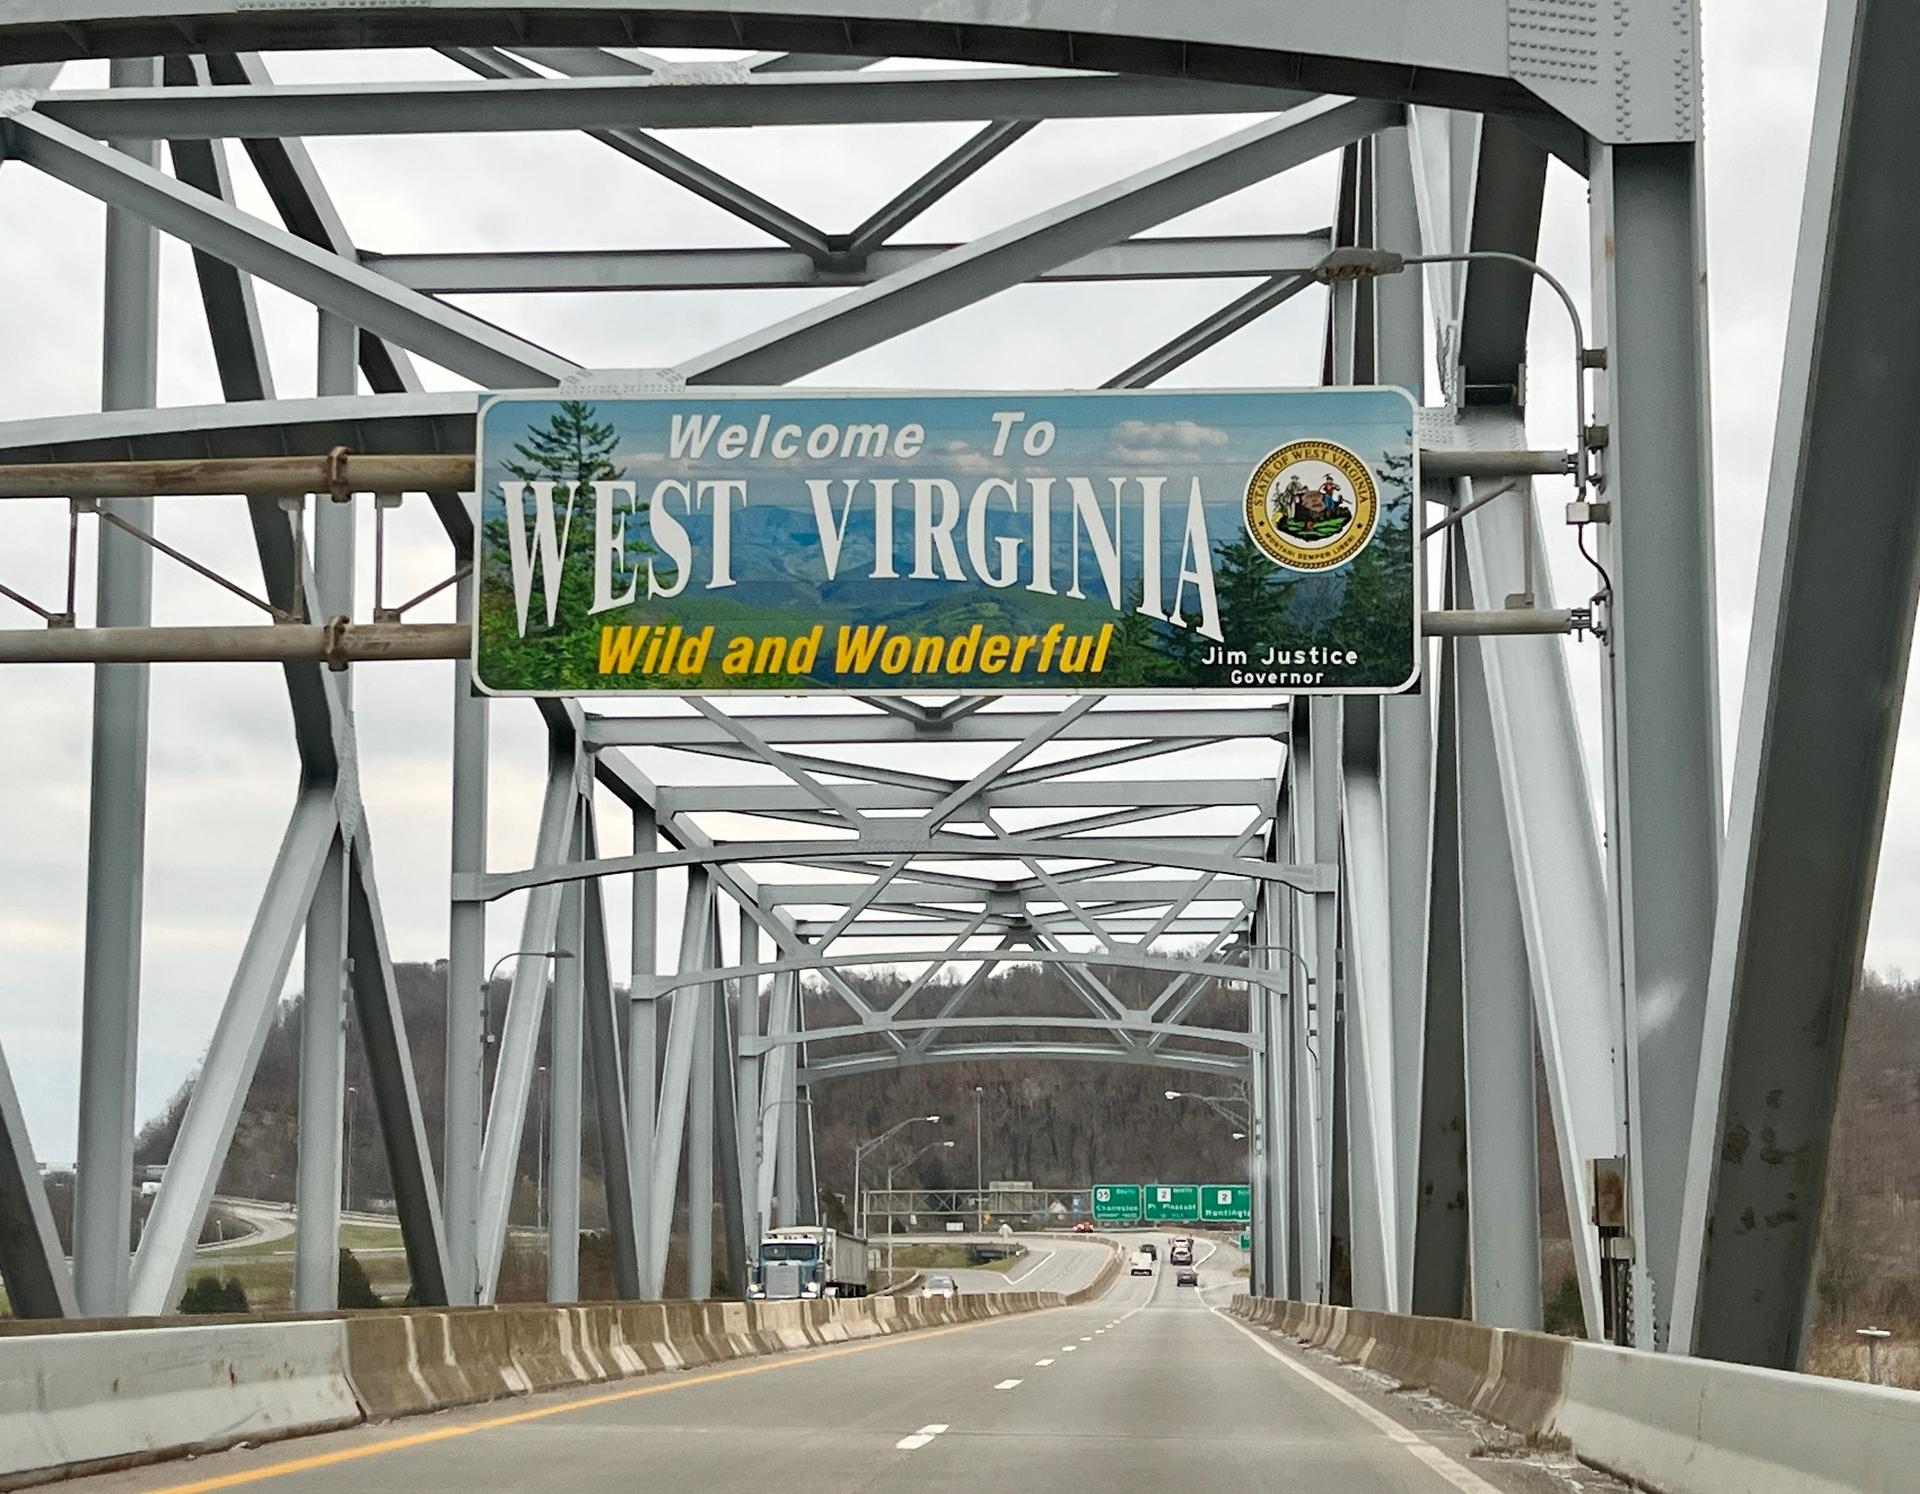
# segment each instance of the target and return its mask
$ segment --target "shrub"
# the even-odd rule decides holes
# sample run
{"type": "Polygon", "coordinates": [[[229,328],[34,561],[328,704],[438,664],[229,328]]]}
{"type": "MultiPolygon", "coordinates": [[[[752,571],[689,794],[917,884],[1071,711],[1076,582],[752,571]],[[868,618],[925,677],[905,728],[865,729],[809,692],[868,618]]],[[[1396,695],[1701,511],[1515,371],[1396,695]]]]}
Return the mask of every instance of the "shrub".
{"type": "Polygon", "coordinates": [[[224,1282],[210,1274],[200,1277],[188,1286],[178,1306],[179,1313],[198,1315],[219,1315],[247,1313],[250,1306],[245,1289],[236,1278],[229,1277],[224,1282]]]}
{"type": "Polygon", "coordinates": [[[1570,1272],[1563,1276],[1544,1306],[1544,1327],[1546,1332],[1562,1336],[1581,1337],[1585,1331],[1584,1312],[1577,1275],[1570,1272]]]}
{"type": "Polygon", "coordinates": [[[351,1250],[341,1246],[339,1250],[337,1299],[340,1309],[370,1309],[384,1306],[383,1300],[373,1289],[365,1269],[351,1250]]]}

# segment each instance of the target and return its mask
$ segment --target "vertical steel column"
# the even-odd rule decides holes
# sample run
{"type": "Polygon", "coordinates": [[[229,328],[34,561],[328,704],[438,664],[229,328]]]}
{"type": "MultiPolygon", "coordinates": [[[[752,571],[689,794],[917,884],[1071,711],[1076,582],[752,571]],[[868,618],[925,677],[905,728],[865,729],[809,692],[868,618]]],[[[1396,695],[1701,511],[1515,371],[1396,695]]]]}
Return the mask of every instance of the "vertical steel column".
{"type": "MultiPolygon", "coordinates": [[[[306,919],[298,1110],[294,1308],[303,1311],[329,1311],[337,1305],[340,1210],[352,1203],[341,1196],[341,1159],[345,1073],[348,861],[343,838],[337,836],[306,919]]],[[[312,617],[352,616],[355,590],[355,513],[351,500],[339,504],[324,496],[313,500],[312,617]]],[[[356,328],[323,310],[318,316],[317,393],[352,394],[356,386],[356,328]]],[[[322,683],[350,711],[351,672],[330,670],[322,683]]]]}
{"type": "Polygon", "coordinates": [[[0,1281],[4,1282],[12,1311],[18,1318],[57,1318],[75,1316],[78,1310],[46,1192],[4,1054],[0,1054],[0,1281]]]}
{"type": "MultiPolygon", "coordinates": [[[[682,1150],[688,1126],[689,1098],[694,1077],[700,1066],[695,1062],[704,994],[701,986],[680,985],[673,989],[665,1054],[661,1072],[658,1114],[653,1151],[651,1222],[652,1242],[648,1259],[648,1296],[662,1295],[679,1185],[682,1150]]],[[[713,909],[710,876],[703,866],[689,867],[679,950],[679,967],[683,974],[704,966],[713,909]]]]}
{"type": "Polygon", "coordinates": [[[1423,1038],[1416,1224],[1410,1310],[1418,1316],[1464,1317],[1469,1244],[1462,910],[1460,852],[1461,827],[1457,717],[1457,643],[1449,641],[1439,644],[1438,713],[1433,770],[1431,873],[1425,976],[1427,1007],[1423,1038]]]}
{"type": "MultiPolygon", "coordinates": [[[[1332,1101],[1320,1092],[1332,1090],[1332,1072],[1324,1058],[1331,1050],[1335,973],[1340,958],[1331,924],[1336,908],[1324,919],[1321,904],[1335,901],[1324,893],[1292,893],[1296,939],[1309,984],[1291,1004],[1294,1039],[1292,1105],[1294,1140],[1294,1238],[1299,1295],[1307,1302],[1327,1302],[1329,1267],[1327,1148],[1331,1140],[1323,1134],[1323,1118],[1331,1115],[1332,1101]]],[[[1338,807],[1327,803],[1319,761],[1321,751],[1338,760],[1339,734],[1329,734],[1313,702],[1293,713],[1286,769],[1292,788],[1292,858],[1298,862],[1338,858],[1338,807]],[[1321,827],[1323,815],[1333,823],[1321,827]]]]}
{"type": "Polygon", "coordinates": [[[1604,475],[1614,520],[1605,530],[1612,584],[1605,724],[1612,775],[1607,785],[1608,835],[1628,1045],[1629,1183],[1641,1264],[1653,1276],[1653,1329],[1664,1343],[1673,1299],[1716,900],[1721,824],[1706,281],[1699,144],[1596,148],[1593,157],[1596,335],[1610,353],[1601,418],[1610,428],[1604,475]]]}
{"type": "MultiPolygon", "coordinates": [[[[757,1048],[762,1032],[760,982],[758,975],[742,975],[739,980],[735,1006],[734,1051],[735,1148],[739,1163],[743,1238],[757,1240],[753,1232],[760,1227],[760,1127],[762,1057],[757,1048]]],[[[744,905],[739,910],[739,965],[743,967],[759,963],[760,930],[744,905]]],[[[736,1290],[744,1291],[744,1281],[733,1280],[736,1290]]]]}
{"type": "MultiPolygon", "coordinates": [[[[775,1182],[777,1218],[781,1226],[801,1223],[800,1152],[801,1090],[797,1082],[800,1056],[798,1044],[788,1044],[778,1092],[779,1104],[773,1114],[778,1127],[775,1182]]],[[[787,1031],[796,1031],[800,1025],[800,999],[798,973],[794,972],[782,977],[787,983],[781,993],[787,1031]]]]}
{"type": "Polygon", "coordinates": [[[1404,1311],[1403,1273],[1398,1260],[1400,1195],[1395,1150],[1398,1123],[1395,1001],[1388,831],[1380,749],[1382,736],[1380,702],[1363,696],[1343,703],[1340,773],[1344,922],[1347,938],[1345,1024],[1341,1036],[1346,1055],[1350,1167],[1348,1173],[1353,1305],[1385,1311],[1404,1311]]]}
{"type": "Polygon", "coordinates": [[[1267,1135],[1269,1084],[1267,1069],[1270,1044],[1267,1026],[1268,1013],[1265,984],[1256,977],[1263,973],[1268,937],[1260,899],[1256,898],[1247,932],[1249,978],[1247,983],[1248,1029],[1255,1045],[1248,1055],[1249,1136],[1247,1181],[1250,1212],[1248,1235],[1250,1247],[1248,1289],[1255,1296],[1269,1295],[1269,1252],[1266,1240],[1269,1214],[1261,1194],[1264,1171],[1262,1157],[1267,1135]]]}
{"type": "MultiPolygon", "coordinates": [[[[1465,1054],[1471,1308],[1474,1321],[1508,1328],[1537,1329],[1542,1323],[1532,986],[1494,737],[1482,642],[1464,639],[1456,645],[1465,1054]]],[[[1486,597],[1463,587],[1462,606],[1484,605],[1486,597]]]]}
{"type": "MultiPolygon", "coordinates": [[[[710,1058],[715,1096],[715,1157],[727,1286],[732,1294],[744,1297],[747,1202],[743,1182],[746,1173],[737,1129],[736,1058],[738,1040],[734,1014],[741,1003],[738,996],[727,997],[723,983],[716,983],[710,1007],[714,1015],[714,1045],[710,1058]]],[[[717,968],[725,964],[716,920],[712,945],[713,964],[717,968]]]]}
{"type": "MultiPolygon", "coordinates": [[[[76,1294],[81,1313],[116,1316],[127,1311],[142,927],[148,754],[149,680],[147,664],[94,665],[93,723],[74,1238],[76,1294]]],[[[155,402],[157,370],[157,243],[154,229],[121,209],[106,212],[102,409],[150,408],[155,402]]],[[[131,535],[103,524],[99,531],[96,618],[99,626],[143,626],[151,621],[152,549],[131,535]]],[[[149,59],[114,59],[109,68],[114,87],[153,87],[161,83],[159,63],[149,59]]],[[[152,532],[152,500],[124,499],[103,506],[137,527],[152,532]]],[[[118,140],[111,145],[147,166],[158,167],[157,142],[118,140]]]]}
{"type": "MultiPolygon", "coordinates": [[[[716,1049],[720,1026],[715,1009],[722,997],[718,981],[688,987],[675,999],[690,998],[695,1004],[695,1028],[687,1119],[688,1217],[688,1298],[698,1301],[710,1297],[713,1285],[713,1222],[715,1150],[715,1088],[716,1049]]],[[[704,937],[696,952],[697,968],[714,968],[717,937],[715,896],[709,883],[704,937]]]]}
{"type": "MultiPolygon", "coordinates": [[[[1321,1280],[1330,1295],[1333,1282],[1334,1236],[1344,1233],[1344,1210],[1335,1210],[1336,1181],[1344,1199],[1347,1155],[1339,1120],[1345,1104],[1341,1083],[1347,1035],[1343,1029],[1345,995],[1340,929],[1340,893],[1322,891],[1311,898],[1311,916],[1315,925],[1314,947],[1319,1083],[1315,1094],[1318,1168],[1317,1178],[1321,1280]]],[[[1337,867],[1341,859],[1340,780],[1343,703],[1338,697],[1318,697],[1309,703],[1315,752],[1310,775],[1314,804],[1311,851],[1312,860],[1337,867]]]]}
{"type": "MultiPolygon", "coordinates": [[[[1297,1296],[1296,1214],[1291,1183],[1294,1163],[1293,1011],[1307,1001],[1292,913],[1292,899],[1270,882],[1258,892],[1265,968],[1274,981],[1264,989],[1266,1048],[1265,1082],[1267,1131],[1259,1204],[1266,1212],[1267,1294],[1279,1297],[1297,1296]]],[[[1291,853],[1291,814],[1288,784],[1282,784],[1268,853],[1275,859],[1291,853]]]]}
{"type": "MultiPolygon", "coordinates": [[[[789,1102],[796,1049],[792,1043],[781,1041],[793,1032],[792,992],[797,984],[797,972],[781,972],[773,976],[768,998],[766,1027],[769,1046],[762,1068],[754,1135],[757,1159],[753,1214],[749,1215],[753,1228],[765,1230],[773,1221],[781,1158],[788,1134],[783,1113],[792,1108],[789,1102]]],[[[791,1222],[785,1213],[778,1216],[780,1224],[791,1222]]]]}
{"type": "MultiPolygon", "coordinates": [[[[444,1206],[453,1302],[464,1305],[482,1301],[479,1271],[479,1173],[484,1131],[485,1026],[490,994],[484,987],[487,902],[457,899],[450,904],[444,1075],[444,1206]]],[[[455,662],[453,674],[451,793],[451,870],[454,878],[476,877],[485,871],[489,793],[489,701],[474,690],[470,663],[464,659],[455,662]]],[[[457,615],[471,622],[477,615],[477,578],[471,574],[457,583],[457,615]]]]}
{"type": "MultiPolygon", "coordinates": [[[[1381,768],[1388,847],[1388,925],[1392,972],[1395,1157],[1398,1233],[1398,1300],[1405,1306],[1412,1292],[1420,1178],[1419,1157],[1423,1054],[1428,1001],[1426,975],[1432,844],[1434,750],[1429,693],[1413,693],[1381,699],[1381,768]]],[[[1417,403],[1424,402],[1426,387],[1426,277],[1411,274],[1384,278],[1376,286],[1378,381],[1406,389],[1417,403]]],[[[1410,131],[1402,127],[1374,136],[1376,241],[1391,248],[1421,243],[1410,131]]],[[[1413,518],[1417,528],[1422,504],[1416,492],[1413,518]]],[[[1430,646],[1423,667],[1432,664],[1430,646]]]]}
{"type": "MultiPolygon", "coordinates": [[[[613,1255],[615,1296],[629,1300],[642,1296],[640,1229],[637,1215],[633,1152],[628,1140],[622,1026],[632,1004],[614,988],[600,879],[582,883],[584,914],[582,951],[586,1041],[593,1082],[596,1127],[600,1148],[600,1174],[605,1195],[613,1255]]],[[[586,855],[590,859],[600,856],[597,821],[590,796],[583,796],[582,812],[586,822],[586,855]]]]}
{"type": "MultiPolygon", "coordinates": [[[[630,997],[627,1018],[627,1120],[630,1176],[632,1180],[642,1295],[657,1295],[652,1181],[656,1170],[655,1143],[658,1096],[659,1005],[655,988],[657,952],[657,871],[645,870],[634,873],[632,887],[630,997]]],[[[634,854],[652,854],[658,849],[657,822],[653,807],[637,806],[632,813],[634,854]]]]}
{"type": "Polygon", "coordinates": [[[1811,149],[1717,918],[1671,1347],[1710,1357],[1790,1370],[1802,1363],[1817,1281],[1822,1213],[1842,1056],[1870,923],[1920,593],[1920,289],[1913,280],[1912,79],[1920,61],[1920,10],[1896,0],[1835,0],[1829,5],[1811,149]],[[1833,474],[1853,474],[1843,523],[1833,520],[1833,474]]]}
{"type": "MultiPolygon", "coordinates": [[[[556,948],[572,951],[575,958],[556,961],[551,1022],[549,1104],[547,1287],[549,1302],[569,1302],[578,1300],[580,1205],[583,1100],[584,967],[586,962],[583,883],[572,880],[564,885],[556,934],[556,948]]],[[[587,807],[584,802],[575,809],[571,860],[585,856],[585,822],[587,807]]]]}
{"type": "MultiPolygon", "coordinates": [[[[526,901],[519,948],[539,953],[521,956],[514,964],[482,1151],[477,1242],[482,1299],[491,1301],[507,1236],[510,1209],[518,1170],[552,968],[550,953],[555,947],[563,887],[550,883],[532,888],[526,901]]],[[[582,779],[580,745],[568,730],[550,726],[547,779],[535,848],[535,865],[549,866],[564,862],[573,839],[582,779]]]]}

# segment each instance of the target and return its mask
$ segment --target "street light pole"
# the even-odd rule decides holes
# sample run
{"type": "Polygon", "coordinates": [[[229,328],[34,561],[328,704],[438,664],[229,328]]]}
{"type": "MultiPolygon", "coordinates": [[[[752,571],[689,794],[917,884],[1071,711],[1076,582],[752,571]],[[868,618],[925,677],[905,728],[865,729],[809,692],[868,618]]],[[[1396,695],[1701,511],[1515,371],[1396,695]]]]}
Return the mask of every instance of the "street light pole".
{"type": "Polygon", "coordinates": [[[976,1107],[976,1234],[984,1234],[984,1185],[982,1131],[982,1107],[984,1086],[975,1085],[976,1107]]]}
{"type": "Polygon", "coordinates": [[[928,1152],[940,1148],[952,1149],[956,1144],[952,1139],[929,1143],[903,1159],[897,1159],[888,1165],[886,1189],[889,1194],[888,1229],[886,1268],[889,1289],[891,1289],[894,1269],[894,1225],[892,1196],[894,1185],[894,1174],[897,1167],[910,1164],[928,1152]]]}
{"type": "Polygon", "coordinates": [[[502,965],[511,959],[537,957],[558,961],[574,959],[574,952],[563,948],[545,950],[527,949],[509,951],[494,962],[481,988],[482,1004],[481,1022],[482,1038],[481,1044],[483,1079],[486,1053],[494,1047],[495,1039],[491,1029],[491,987],[502,965]]]}
{"type": "Polygon", "coordinates": [[[541,1064],[536,1071],[540,1082],[540,1097],[537,1103],[538,1124],[536,1166],[536,1229],[545,1229],[545,1205],[544,1182],[546,1154],[546,1128],[548,1107],[546,1093],[547,1066],[541,1064]]]}
{"type": "MultiPolygon", "coordinates": [[[[759,1125],[756,1131],[755,1168],[755,1190],[756,1206],[754,1224],[755,1232],[750,1247],[757,1249],[758,1240],[766,1231],[768,1222],[757,1206],[759,1170],[765,1166],[765,1140],[767,1116],[781,1106],[809,1106],[813,1103],[810,1094],[793,1098],[776,1098],[763,1105],[759,1117],[759,1125]]],[[[797,1221],[791,1220],[781,1220],[782,1225],[791,1225],[797,1221]]]]}
{"type": "Polygon", "coordinates": [[[879,1135],[866,1141],[856,1143],[854,1150],[854,1170],[853,1179],[855,1218],[860,1227],[858,1232],[864,1241],[866,1237],[864,1201],[861,1194],[860,1183],[861,1166],[865,1155],[885,1142],[900,1131],[911,1125],[923,1122],[938,1124],[941,1118],[938,1114],[910,1117],[898,1123],[879,1135]]]}
{"type": "Polygon", "coordinates": [[[1236,1139],[1244,1138],[1247,1142],[1247,1166],[1249,1217],[1248,1230],[1251,1235],[1254,1208],[1256,1147],[1254,1109],[1250,1096],[1220,1096],[1167,1090],[1164,1095],[1169,1102],[1184,1099],[1199,1102],[1234,1124],[1245,1124],[1247,1130],[1233,1132],[1236,1139]]]}
{"type": "Polygon", "coordinates": [[[350,1211],[352,1196],[353,1127],[356,1087],[348,1086],[346,1090],[343,1184],[342,1208],[350,1211]]]}

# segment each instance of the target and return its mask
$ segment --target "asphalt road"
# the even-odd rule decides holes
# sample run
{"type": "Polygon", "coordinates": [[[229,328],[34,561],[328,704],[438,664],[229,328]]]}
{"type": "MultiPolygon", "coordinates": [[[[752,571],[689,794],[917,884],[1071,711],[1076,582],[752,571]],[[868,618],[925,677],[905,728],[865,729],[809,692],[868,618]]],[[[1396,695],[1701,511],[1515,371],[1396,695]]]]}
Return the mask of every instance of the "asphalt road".
{"type": "MultiPolygon", "coordinates": [[[[1018,1240],[1028,1253],[1005,1270],[931,1268],[941,1274],[951,1275],[962,1294],[1014,1291],[1047,1291],[1069,1294],[1091,1283],[1110,1253],[1110,1247],[1096,1240],[1066,1234],[1022,1235],[1018,1240]]],[[[930,1236],[913,1236],[914,1242],[932,1244],[975,1243],[1002,1244],[998,1236],[930,1236]]]]}
{"type": "Polygon", "coordinates": [[[1088,1305],[459,1411],[68,1484],[84,1494],[195,1494],[259,1484],[277,1494],[359,1494],[366,1489],[455,1494],[564,1488],[571,1494],[629,1494],[636,1488],[698,1488],[706,1494],[761,1494],[796,1488],[815,1494],[905,1494],[981,1488],[1147,1490],[1216,1488],[1339,1494],[1564,1494],[1580,1485],[1507,1460],[1469,1459],[1479,1434],[1431,1414],[1421,1429],[1421,1407],[1217,1312],[1234,1290],[1238,1252],[1223,1246],[1201,1265],[1202,1289],[1178,1288],[1165,1265],[1152,1279],[1122,1276],[1103,1299],[1088,1305]]]}

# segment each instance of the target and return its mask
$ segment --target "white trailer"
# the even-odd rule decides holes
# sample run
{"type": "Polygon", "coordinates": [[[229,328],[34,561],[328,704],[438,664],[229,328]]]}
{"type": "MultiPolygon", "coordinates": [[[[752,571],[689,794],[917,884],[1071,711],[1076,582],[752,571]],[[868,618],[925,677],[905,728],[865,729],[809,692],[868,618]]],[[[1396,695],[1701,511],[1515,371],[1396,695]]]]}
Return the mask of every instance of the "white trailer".
{"type": "Polygon", "coordinates": [[[867,1292],[867,1247],[865,1239],[822,1226],[792,1226],[772,1229],[762,1239],[749,1273],[748,1296],[755,1300],[807,1299],[864,1296],[867,1292]]]}

